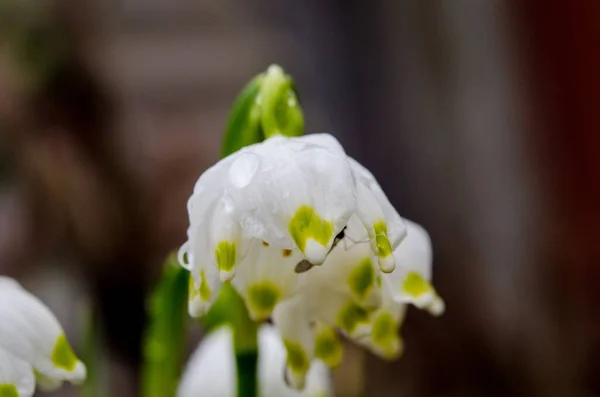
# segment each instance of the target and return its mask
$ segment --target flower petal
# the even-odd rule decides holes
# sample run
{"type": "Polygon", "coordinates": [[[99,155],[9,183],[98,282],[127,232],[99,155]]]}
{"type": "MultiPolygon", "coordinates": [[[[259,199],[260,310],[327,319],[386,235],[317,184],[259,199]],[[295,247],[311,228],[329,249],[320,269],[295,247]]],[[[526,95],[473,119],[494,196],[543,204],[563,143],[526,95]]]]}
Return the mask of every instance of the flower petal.
{"type": "Polygon", "coordinates": [[[330,368],[335,368],[342,363],[343,356],[343,345],[339,336],[333,327],[325,325],[319,322],[316,322],[315,327],[315,340],[314,355],[330,368]]]}
{"type": "Polygon", "coordinates": [[[188,311],[191,317],[201,317],[206,313],[217,298],[222,284],[217,269],[212,266],[203,266],[196,272],[191,273],[190,275],[188,291],[188,311]]]}
{"type": "MultiPolygon", "coordinates": [[[[188,363],[177,392],[177,397],[195,397],[200,395],[224,397],[234,397],[236,392],[235,387],[235,366],[233,346],[233,333],[230,327],[224,326],[206,335],[188,363]]],[[[286,353],[279,334],[271,325],[263,325],[259,331],[258,338],[259,354],[258,371],[260,395],[265,396],[290,397],[306,397],[329,396],[331,391],[331,384],[327,368],[322,363],[314,362],[307,375],[305,390],[297,391],[289,388],[285,383],[281,371],[286,359],[286,353]]]]}
{"type": "Polygon", "coordinates": [[[390,284],[390,288],[394,291],[394,299],[401,303],[410,303],[420,308],[429,310],[432,314],[439,315],[444,311],[444,304],[431,283],[432,251],[431,242],[428,233],[420,225],[405,219],[408,229],[407,237],[394,252],[398,269],[391,274],[384,276],[384,282],[390,284]]]}
{"type": "Polygon", "coordinates": [[[358,162],[352,158],[348,157],[357,185],[361,184],[371,191],[379,205],[385,217],[386,222],[387,236],[393,251],[401,242],[406,236],[407,228],[403,220],[395,209],[391,204],[375,178],[369,171],[358,162]]]}
{"type": "Polygon", "coordinates": [[[277,305],[273,313],[273,321],[281,336],[287,354],[286,356],[285,373],[284,377],[287,383],[295,389],[300,390],[304,388],[307,374],[311,366],[311,363],[314,357],[314,349],[315,341],[314,332],[308,320],[306,302],[301,298],[291,298],[277,305]]]}
{"type": "Polygon", "coordinates": [[[364,335],[354,340],[360,344],[366,347],[374,353],[385,359],[391,360],[397,358],[402,354],[403,348],[403,343],[399,334],[399,330],[405,318],[406,308],[405,304],[394,301],[393,296],[394,291],[390,290],[384,285],[382,306],[372,314],[370,319],[371,331],[368,335],[364,335]]]}
{"type": "Polygon", "coordinates": [[[243,258],[246,249],[243,245],[241,225],[233,218],[233,204],[224,196],[217,204],[214,210],[210,225],[210,241],[209,251],[213,255],[215,263],[219,271],[220,277],[222,282],[229,281],[234,277],[237,263],[243,258]]]}
{"type": "Polygon", "coordinates": [[[265,242],[254,239],[251,243],[248,254],[238,267],[237,274],[232,283],[243,298],[253,320],[260,321],[268,319],[277,303],[289,297],[302,282],[303,277],[294,272],[296,264],[304,258],[298,250],[280,249],[265,242]]]}
{"type": "Polygon", "coordinates": [[[293,138],[272,137],[262,143],[245,147],[232,164],[229,173],[229,182],[226,192],[232,199],[240,213],[240,221],[245,232],[258,239],[283,248],[299,248],[311,263],[318,265],[324,261],[337,233],[343,229],[354,210],[355,204],[354,181],[345,153],[334,137],[324,134],[293,138]]]}
{"type": "Polygon", "coordinates": [[[9,352],[0,346],[0,396],[5,397],[29,397],[33,396],[35,385],[35,380],[32,367],[25,361],[9,352]]]}
{"type": "Polygon", "coordinates": [[[374,254],[377,256],[380,269],[386,273],[391,273],[395,267],[395,261],[391,244],[388,238],[387,222],[382,210],[373,192],[366,187],[362,182],[357,182],[357,199],[356,214],[360,219],[367,232],[371,242],[371,248],[374,254]]]}
{"type": "MultiPolygon", "coordinates": [[[[328,255],[325,266],[314,268],[307,272],[309,288],[316,289],[315,293],[334,293],[344,296],[344,300],[351,300],[362,306],[375,308],[381,304],[381,295],[377,283],[378,269],[374,264],[375,260],[370,247],[369,238],[365,229],[357,217],[353,216],[349,221],[345,230],[344,235],[328,255]]],[[[311,297],[306,299],[315,300],[311,297]]]]}
{"type": "Polygon", "coordinates": [[[332,388],[329,373],[326,367],[320,361],[313,361],[308,372],[306,379],[306,384],[303,390],[299,392],[291,389],[286,385],[280,371],[284,364],[286,359],[286,351],[279,332],[273,327],[269,325],[263,325],[259,331],[259,372],[261,388],[261,395],[265,396],[298,397],[306,397],[329,396],[332,388]]]}
{"type": "Polygon", "coordinates": [[[333,249],[329,255],[324,266],[310,269],[306,274],[307,280],[300,295],[304,300],[309,312],[310,320],[319,322],[323,324],[340,328],[346,333],[355,337],[368,334],[371,330],[370,319],[371,312],[381,305],[381,296],[379,271],[375,264],[375,260],[371,250],[368,236],[366,230],[355,215],[349,221],[343,237],[333,249]]]}
{"type": "Polygon", "coordinates": [[[4,287],[5,283],[1,283],[0,289],[0,346],[21,359],[31,364],[36,371],[46,377],[58,380],[66,380],[76,383],[82,382],[86,376],[86,368],[77,358],[73,352],[58,321],[46,306],[34,296],[23,289],[15,286],[4,287]]]}

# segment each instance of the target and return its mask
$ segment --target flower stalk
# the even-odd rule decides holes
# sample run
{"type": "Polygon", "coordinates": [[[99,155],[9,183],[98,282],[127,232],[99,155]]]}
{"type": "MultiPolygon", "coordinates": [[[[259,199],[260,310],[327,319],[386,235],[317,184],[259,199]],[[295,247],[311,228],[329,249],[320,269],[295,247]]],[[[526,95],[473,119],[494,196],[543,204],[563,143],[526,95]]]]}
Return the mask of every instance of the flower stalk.
{"type": "Polygon", "coordinates": [[[149,304],[149,324],[143,349],[144,359],[144,365],[142,371],[142,396],[147,397],[175,397],[178,383],[182,371],[188,319],[187,307],[188,293],[188,272],[179,266],[175,255],[171,255],[166,262],[162,278],[150,297],[149,304]]]}

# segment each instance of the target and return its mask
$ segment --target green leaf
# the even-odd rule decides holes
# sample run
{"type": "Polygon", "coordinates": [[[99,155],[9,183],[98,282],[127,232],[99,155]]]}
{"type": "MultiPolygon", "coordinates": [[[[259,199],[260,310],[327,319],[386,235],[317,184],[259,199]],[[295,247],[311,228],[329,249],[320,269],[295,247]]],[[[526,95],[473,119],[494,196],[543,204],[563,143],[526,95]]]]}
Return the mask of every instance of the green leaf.
{"type": "Polygon", "coordinates": [[[234,102],[227,126],[222,145],[221,156],[225,157],[245,146],[260,142],[265,139],[260,122],[260,106],[257,100],[260,90],[263,75],[261,74],[253,78],[244,88],[234,102]]]}
{"type": "Polygon", "coordinates": [[[84,331],[83,356],[83,360],[87,368],[87,377],[82,387],[82,395],[85,397],[99,397],[106,394],[101,385],[99,377],[101,359],[102,339],[101,334],[102,326],[97,307],[90,307],[88,310],[84,331]]]}
{"type": "Polygon", "coordinates": [[[164,273],[151,295],[149,302],[149,323],[143,348],[144,360],[144,366],[142,370],[142,395],[146,397],[174,397],[183,366],[184,353],[186,337],[186,327],[188,320],[187,304],[188,296],[188,282],[189,272],[178,264],[176,255],[172,254],[167,260],[164,267],[164,273]]]}

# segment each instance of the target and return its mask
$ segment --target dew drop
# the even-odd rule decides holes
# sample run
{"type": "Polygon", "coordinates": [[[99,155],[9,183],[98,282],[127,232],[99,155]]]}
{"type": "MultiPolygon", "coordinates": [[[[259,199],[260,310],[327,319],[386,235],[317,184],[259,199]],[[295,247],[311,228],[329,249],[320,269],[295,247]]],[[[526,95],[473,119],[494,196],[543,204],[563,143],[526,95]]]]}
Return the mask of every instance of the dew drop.
{"type": "Polygon", "coordinates": [[[258,155],[251,153],[242,154],[234,161],[229,170],[229,178],[230,182],[234,187],[243,188],[249,184],[256,173],[260,164],[260,158],[258,155]]]}

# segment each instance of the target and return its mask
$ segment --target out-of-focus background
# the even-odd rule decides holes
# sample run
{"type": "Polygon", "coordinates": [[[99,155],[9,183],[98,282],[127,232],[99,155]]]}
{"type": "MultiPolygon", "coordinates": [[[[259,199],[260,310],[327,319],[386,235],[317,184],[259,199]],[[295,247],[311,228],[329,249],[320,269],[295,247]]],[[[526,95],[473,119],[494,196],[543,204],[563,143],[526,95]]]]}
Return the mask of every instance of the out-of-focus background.
{"type": "MultiPolygon", "coordinates": [[[[144,318],[144,295],[157,279],[163,258],[184,241],[187,223],[185,203],[199,174],[218,159],[220,143],[230,105],[244,83],[275,61],[297,79],[309,132],[331,131],[344,145],[348,153],[371,169],[401,215],[425,225],[434,243],[434,281],[447,304],[447,313],[438,320],[411,308],[404,331],[406,355],[391,365],[355,347],[335,377],[338,396],[416,397],[445,396],[600,396],[600,27],[600,2],[544,0],[482,1],[227,0],[0,0],[0,274],[10,274],[47,302],[60,319],[77,351],[81,353],[86,312],[96,307],[106,324],[103,363],[110,376],[110,396],[137,396],[140,336],[144,318]]],[[[76,396],[78,390],[67,387],[47,396],[76,396]]]]}

